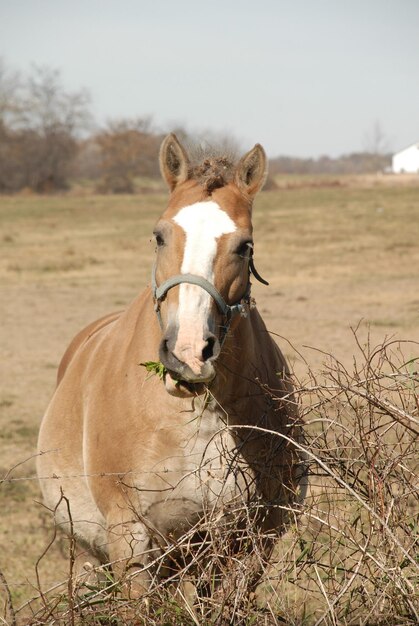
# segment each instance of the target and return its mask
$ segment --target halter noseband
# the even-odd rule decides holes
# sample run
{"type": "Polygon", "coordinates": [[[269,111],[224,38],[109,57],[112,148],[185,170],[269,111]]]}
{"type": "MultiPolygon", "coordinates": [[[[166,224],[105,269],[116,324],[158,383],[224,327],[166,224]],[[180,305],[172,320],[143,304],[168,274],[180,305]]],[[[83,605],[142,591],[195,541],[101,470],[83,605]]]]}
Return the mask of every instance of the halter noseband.
{"type": "Polygon", "coordinates": [[[232,305],[227,304],[223,297],[213,284],[201,276],[189,273],[176,275],[171,277],[158,286],[156,279],[156,263],[153,264],[151,285],[155,309],[161,329],[163,330],[163,324],[160,309],[160,304],[165,298],[169,290],[174,287],[183,283],[197,285],[206,291],[214,300],[218,308],[224,319],[220,341],[221,346],[227,334],[231,322],[234,317],[239,314],[246,316],[246,308],[251,304],[251,288],[250,275],[253,274],[258,281],[266,285],[270,284],[262,278],[255,268],[252,256],[252,245],[248,244],[250,249],[248,281],[246,290],[240,301],[232,305]]]}

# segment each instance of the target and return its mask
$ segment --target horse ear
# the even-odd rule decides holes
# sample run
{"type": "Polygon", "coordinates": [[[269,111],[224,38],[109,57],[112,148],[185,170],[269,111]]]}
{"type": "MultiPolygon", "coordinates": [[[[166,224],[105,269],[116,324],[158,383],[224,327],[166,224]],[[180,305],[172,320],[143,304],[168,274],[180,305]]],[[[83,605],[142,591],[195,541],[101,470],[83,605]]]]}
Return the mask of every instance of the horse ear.
{"type": "Polygon", "coordinates": [[[189,176],[189,159],[185,150],[178,140],[175,134],[171,133],[164,140],[161,146],[159,158],[161,174],[166,181],[171,191],[179,184],[186,181],[189,176]]]}
{"type": "Polygon", "coordinates": [[[252,197],[261,189],[266,179],[267,173],[267,160],[265,152],[260,144],[256,144],[252,150],[251,150],[242,157],[237,166],[235,176],[235,181],[238,187],[252,197]]]}

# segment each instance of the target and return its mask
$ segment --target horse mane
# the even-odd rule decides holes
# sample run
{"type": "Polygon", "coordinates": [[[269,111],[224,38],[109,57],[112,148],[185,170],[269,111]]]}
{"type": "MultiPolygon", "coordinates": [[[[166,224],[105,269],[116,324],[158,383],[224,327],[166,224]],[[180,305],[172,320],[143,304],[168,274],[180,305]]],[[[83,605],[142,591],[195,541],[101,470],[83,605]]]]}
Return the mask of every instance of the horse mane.
{"type": "Polygon", "coordinates": [[[189,171],[190,178],[198,182],[209,195],[216,189],[223,187],[229,183],[233,178],[236,163],[236,159],[234,154],[225,150],[214,148],[213,146],[204,148],[200,147],[196,148],[192,151],[191,160],[189,171]]]}

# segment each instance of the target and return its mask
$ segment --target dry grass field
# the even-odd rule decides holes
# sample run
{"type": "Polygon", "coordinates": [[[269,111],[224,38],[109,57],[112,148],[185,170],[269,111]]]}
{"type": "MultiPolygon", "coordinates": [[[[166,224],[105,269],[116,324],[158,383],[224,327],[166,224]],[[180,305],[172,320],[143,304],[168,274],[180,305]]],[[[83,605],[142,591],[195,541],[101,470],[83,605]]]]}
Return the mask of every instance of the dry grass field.
{"type": "MultiPolygon", "coordinates": [[[[0,198],[0,309],[1,315],[0,356],[0,482],[0,520],[0,568],[8,584],[15,610],[36,594],[40,583],[45,590],[64,578],[68,570],[65,541],[59,538],[35,568],[52,535],[49,519],[39,500],[39,490],[34,474],[34,454],[40,420],[53,391],[57,366],[62,354],[73,335],[88,322],[108,312],[123,308],[149,281],[155,246],[150,242],[153,225],[166,203],[164,190],[130,196],[97,196],[79,189],[67,194],[50,196],[20,195],[0,198]]],[[[410,341],[405,346],[405,361],[419,357],[419,310],[419,179],[369,178],[314,182],[302,179],[281,181],[279,190],[262,193],[256,201],[254,212],[256,268],[271,286],[254,285],[254,296],[270,330],[276,335],[302,386],[314,376],[323,371],[328,352],[350,368],[360,353],[351,328],[356,328],[360,347],[379,344],[387,338],[410,341]]],[[[13,623],[5,607],[6,591],[0,583],[0,623],[13,623]]],[[[286,623],[316,624],[308,605],[302,617],[286,623]]],[[[323,624],[340,624],[333,605],[323,624]]],[[[300,602],[301,595],[290,591],[288,610],[300,602]]],[[[18,613],[18,624],[27,621],[25,609],[18,613]]],[[[415,623],[401,620],[381,624],[415,623]]],[[[412,518],[419,513],[411,508],[412,518]]]]}

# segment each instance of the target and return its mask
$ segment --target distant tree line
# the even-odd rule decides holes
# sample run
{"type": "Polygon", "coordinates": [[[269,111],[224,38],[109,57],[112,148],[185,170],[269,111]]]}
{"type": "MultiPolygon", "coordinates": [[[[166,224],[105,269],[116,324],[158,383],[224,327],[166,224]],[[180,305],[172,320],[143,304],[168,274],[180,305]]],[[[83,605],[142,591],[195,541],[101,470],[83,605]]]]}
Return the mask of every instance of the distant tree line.
{"type": "Polygon", "coordinates": [[[96,128],[89,108],[90,100],[86,91],[70,92],[63,87],[59,72],[46,68],[34,68],[30,76],[25,78],[7,68],[4,62],[0,62],[0,192],[9,193],[27,188],[39,192],[66,189],[73,180],[83,178],[95,181],[97,189],[103,192],[127,193],[135,191],[135,179],[140,176],[158,177],[158,151],[163,135],[155,131],[149,118],[110,121],[104,128],[96,128]]]}
{"type": "Polygon", "coordinates": [[[272,175],[281,174],[308,174],[312,175],[329,174],[335,175],[348,174],[374,173],[383,171],[391,165],[391,153],[385,154],[373,152],[357,152],[335,158],[326,156],[322,156],[316,159],[312,158],[300,158],[284,156],[277,157],[270,160],[270,172],[272,175]]]}
{"type": "MultiPolygon", "coordinates": [[[[164,133],[154,128],[150,117],[131,119],[110,120],[102,129],[95,126],[91,112],[89,94],[83,90],[72,92],[65,89],[58,71],[47,68],[34,67],[30,75],[25,77],[10,70],[0,58],[0,193],[10,193],[25,189],[42,192],[66,189],[74,181],[91,180],[98,191],[108,193],[131,193],[135,191],[141,178],[159,178],[158,152],[164,133]]],[[[334,159],[325,156],[318,159],[305,159],[283,156],[271,159],[268,186],[275,187],[273,176],[277,174],[353,174],[382,170],[390,164],[390,155],[371,151],[347,155],[334,159]]],[[[219,136],[206,132],[203,136],[207,141],[222,144],[229,153],[237,152],[238,144],[234,137],[219,136]]],[[[180,128],[175,131],[184,139],[188,139],[186,131],[180,128]]]]}

